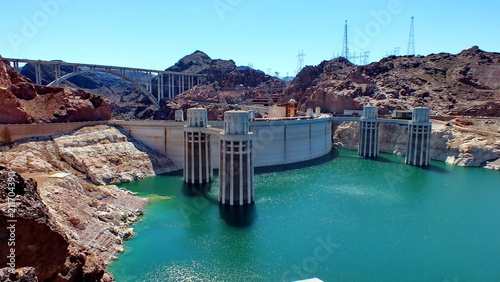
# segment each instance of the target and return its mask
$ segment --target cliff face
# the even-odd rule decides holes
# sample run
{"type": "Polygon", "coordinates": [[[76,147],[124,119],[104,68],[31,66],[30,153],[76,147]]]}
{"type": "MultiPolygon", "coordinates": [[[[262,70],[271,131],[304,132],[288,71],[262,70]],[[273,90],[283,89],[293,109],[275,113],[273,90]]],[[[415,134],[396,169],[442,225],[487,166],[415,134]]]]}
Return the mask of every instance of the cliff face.
{"type": "Polygon", "coordinates": [[[500,74],[500,54],[481,51],[476,46],[457,55],[443,53],[420,57],[406,56],[385,58],[380,61],[364,66],[356,66],[342,58],[322,62],[317,66],[308,66],[301,71],[287,90],[287,95],[296,99],[302,109],[311,108],[318,106],[329,112],[341,112],[345,109],[360,109],[365,105],[371,105],[379,107],[379,113],[388,114],[395,109],[411,109],[417,106],[429,107],[431,111],[437,114],[484,116],[500,116],[500,84],[497,78],[500,74]]]}
{"type": "Polygon", "coordinates": [[[111,110],[108,101],[98,96],[93,95],[88,92],[81,90],[65,88],[58,88],[35,85],[28,79],[21,75],[6,62],[2,60],[0,64],[0,123],[23,123],[46,122],[66,122],[83,121],[106,120],[111,118],[111,110]]]}
{"type": "MultiPolygon", "coordinates": [[[[147,200],[135,197],[128,192],[108,183],[131,181],[154,175],[157,172],[164,172],[176,169],[169,159],[154,152],[113,127],[100,125],[83,128],[71,134],[58,135],[50,138],[37,138],[22,140],[0,150],[0,165],[13,169],[16,173],[16,198],[17,212],[16,239],[19,246],[16,250],[16,260],[17,274],[8,274],[5,270],[0,270],[0,280],[4,281],[8,277],[28,277],[33,270],[39,281],[111,281],[113,276],[104,270],[116,253],[123,250],[122,244],[124,240],[133,236],[133,229],[129,227],[141,214],[147,200]],[[18,173],[34,179],[23,179],[18,173]]],[[[5,232],[7,223],[8,209],[7,190],[9,170],[2,168],[0,170],[0,232],[5,232]]],[[[0,248],[2,253],[7,253],[5,240],[8,234],[1,233],[0,238],[0,248]]],[[[6,265],[6,256],[0,257],[0,265],[6,265]]]]}
{"type": "MultiPolygon", "coordinates": [[[[500,122],[497,122],[494,127],[499,131],[486,131],[475,128],[465,128],[450,124],[433,130],[431,138],[431,159],[446,162],[460,166],[483,167],[496,170],[500,170],[500,122]]],[[[379,146],[380,152],[401,155],[405,155],[406,151],[408,134],[406,127],[392,124],[380,124],[379,146]]],[[[359,141],[359,123],[355,122],[345,122],[334,126],[334,145],[338,147],[353,150],[357,150],[359,141]]]]}
{"type": "Polygon", "coordinates": [[[49,138],[40,138],[16,141],[10,149],[0,154],[0,164],[22,173],[37,173],[66,172],[79,175],[84,174],[95,184],[126,182],[142,179],[160,173],[171,171],[176,169],[170,159],[153,151],[124,133],[113,127],[104,125],[85,127],[71,134],[66,134],[49,138]]]}
{"type": "Polygon", "coordinates": [[[206,60],[203,70],[207,75],[207,82],[183,93],[177,96],[172,100],[164,103],[160,112],[156,118],[161,119],[174,119],[175,110],[186,110],[197,105],[209,109],[209,120],[222,120],[224,111],[230,109],[228,104],[242,104],[246,101],[257,98],[276,96],[282,95],[287,83],[279,79],[267,75],[261,71],[246,67],[237,67],[234,61],[230,60],[211,60],[209,65],[206,60]]]}
{"type": "MultiPolygon", "coordinates": [[[[0,200],[0,222],[2,238],[7,238],[10,234],[4,233],[7,228],[7,219],[15,219],[15,253],[18,276],[35,275],[39,281],[111,281],[113,276],[105,272],[105,266],[117,251],[122,251],[122,241],[132,235],[133,231],[128,226],[140,216],[146,200],[134,197],[114,187],[89,185],[79,177],[69,175],[63,179],[54,179],[43,176],[37,176],[37,182],[32,179],[23,179],[20,175],[2,167],[0,171],[0,188],[2,192],[0,200]],[[18,190],[11,200],[15,202],[15,214],[13,218],[9,214],[9,205],[6,194],[8,179],[14,173],[18,190]]],[[[3,281],[10,276],[9,269],[3,268],[0,272],[0,280],[3,281]]],[[[1,239],[0,249],[4,255],[8,253],[6,239],[1,239]]],[[[1,256],[0,261],[2,266],[8,265],[6,256],[1,256]]]]}

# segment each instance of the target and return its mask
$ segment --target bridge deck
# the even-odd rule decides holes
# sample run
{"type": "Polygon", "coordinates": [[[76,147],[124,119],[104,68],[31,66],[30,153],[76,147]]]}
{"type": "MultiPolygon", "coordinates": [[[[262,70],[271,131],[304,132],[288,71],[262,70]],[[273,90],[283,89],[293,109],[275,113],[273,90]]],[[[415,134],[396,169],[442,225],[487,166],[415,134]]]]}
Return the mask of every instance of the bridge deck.
{"type": "Polygon", "coordinates": [[[207,74],[195,74],[169,71],[148,69],[136,68],[115,66],[105,65],[92,64],[80,63],[73,63],[55,60],[54,61],[34,60],[28,59],[4,58],[2,58],[10,62],[21,63],[27,63],[48,65],[61,66],[82,67],[86,67],[92,69],[115,70],[137,72],[154,73],[158,74],[162,73],[162,74],[185,75],[203,77],[207,74]]]}

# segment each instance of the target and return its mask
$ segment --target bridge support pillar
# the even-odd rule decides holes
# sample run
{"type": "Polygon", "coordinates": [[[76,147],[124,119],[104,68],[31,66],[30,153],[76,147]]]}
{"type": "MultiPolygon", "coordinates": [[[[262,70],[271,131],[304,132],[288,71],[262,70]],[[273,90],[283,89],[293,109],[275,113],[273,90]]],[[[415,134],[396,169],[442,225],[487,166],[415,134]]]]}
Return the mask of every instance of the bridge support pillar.
{"type": "Polygon", "coordinates": [[[409,122],[408,131],[408,143],[407,152],[405,160],[406,164],[417,166],[426,166],[430,164],[430,141],[432,130],[432,124],[430,121],[430,113],[429,109],[425,108],[414,108],[412,116],[412,121],[409,122]]]}
{"type": "Polygon", "coordinates": [[[61,73],[61,65],[59,64],[60,65],[55,65],[55,80],[59,80],[57,79],[61,78],[62,74],[61,73]]]}
{"type": "Polygon", "coordinates": [[[40,85],[42,84],[42,79],[41,68],[41,64],[39,63],[35,63],[35,84],[40,85]]]}
{"type": "Polygon", "coordinates": [[[147,75],[147,79],[145,85],[147,92],[152,93],[152,80],[153,74],[150,72],[148,72],[147,75]]]}
{"type": "Polygon", "coordinates": [[[169,99],[173,99],[175,95],[174,90],[174,78],[172,74],[169,74],[169,99]]]}
{"type": "Polygon", "coordinates": [[[158,86],[157,97],[158,103],[163,97],[164,99],[164,75],[163,73],[159,73],[157,77],[158,77],[157,86],[158,86]]]}
{"type": "Polygon", "coordinates": [[[186,76],[184,75],[182,75],[182,81],[181,83],[182,87],[181,92],[182,94],[185,90],[186,89],[185,84],[185,80],[186,76]]]}
{"type": "Polygon", "coordinates": [[[249,130],[249,113],[245,111],[227,111],[224,115],[224,132],[220,138],[220,157],[219,180],[219,202],[224,205],[239,206],[250,204],[254,202],[254,176],[253,153],[253,135],[249,130]]]}
{"type": "Polygon", "coordinates": [[[187,110],[188,122],[184,129],[184,168],[183,175],[185,183],[194,184],[203,184],[212,181],[213,175],[211,164],[210,139],[210,135],[204,132],[203,129],[206,128],[208,119],[207,110],[200,108],[192,108],[187,110]]]}
{"type": "Polygon", "coordinates": [[[360,120],[360,131],[359,138],[358,155],[368,158],[373,158],[379,156],[379,124],[377,120],[377,116],[378,112],[377,107],[372,107],[366,106],[363,110],[363,116],[360,120]]]}

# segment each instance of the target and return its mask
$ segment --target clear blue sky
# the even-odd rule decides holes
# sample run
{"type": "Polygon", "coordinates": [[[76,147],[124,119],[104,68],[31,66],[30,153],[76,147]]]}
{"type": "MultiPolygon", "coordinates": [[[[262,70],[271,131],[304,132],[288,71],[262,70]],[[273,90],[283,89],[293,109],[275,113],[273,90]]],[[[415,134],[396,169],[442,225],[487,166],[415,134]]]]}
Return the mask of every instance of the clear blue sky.
{"type": "Polygon", "coordinates": [[[416,0],[355,0],[351,1],[319,0],[315,1],[213,0],[147,0],[143,1],[107,0],[24,0],[20,1],[3,1],[0,22],[0,56],[48,60],[59,59],[67,61],[156,69],[164,69],[172,65],[183,56],[198,50],[205,51],[211,58],[232,59],[239,65],[253,64],[254,68],[293,75],[297,67],[297,55],[300,49],[306,54],[304,61],[306,65],[315,65],[342,52],[344,20],[348,20],[350,51],[355,52],[370,51],[370,61],[377,61],[396,47],[400,47],[400,54],[406,54],[410,27],[410,17],[415,16],[415,53],[424,55],[442,52],[456,53],[476,45],[487,51],[500,51],[500,39],[498,30],[500,14],[500,2],[489,0],[462,1],[416,0]]]}

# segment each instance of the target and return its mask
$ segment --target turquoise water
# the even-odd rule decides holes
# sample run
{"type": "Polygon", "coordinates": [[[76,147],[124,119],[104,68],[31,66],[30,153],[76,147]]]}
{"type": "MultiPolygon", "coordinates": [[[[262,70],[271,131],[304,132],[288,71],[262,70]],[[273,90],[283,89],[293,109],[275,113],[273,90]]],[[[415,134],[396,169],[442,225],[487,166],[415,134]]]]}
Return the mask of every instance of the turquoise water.
{"type": "Polygon", "coordinates": [[[377,161],[360,158],[353,151],[337,150],[331,160],[318,165],[278,172],[257,173],[255,180],[256,204],[246,209],[221,209],[217,203],[217,180],[212,183],[212,189],[204,196],[185,187],[180,176],[159,176],[122,186],[152,199],[141,221],[134,226],[138,235],[125,243],[125,250],[109,268],[118,281],[289,281],[314,277],[327,281],[500,281],[500,172],[476,168],[463,168],[434,161],[429,169],[406,166],[402,157],[383,154],[377,161]],[[167,199],[155,195],[172,197],[167,199]]]}

